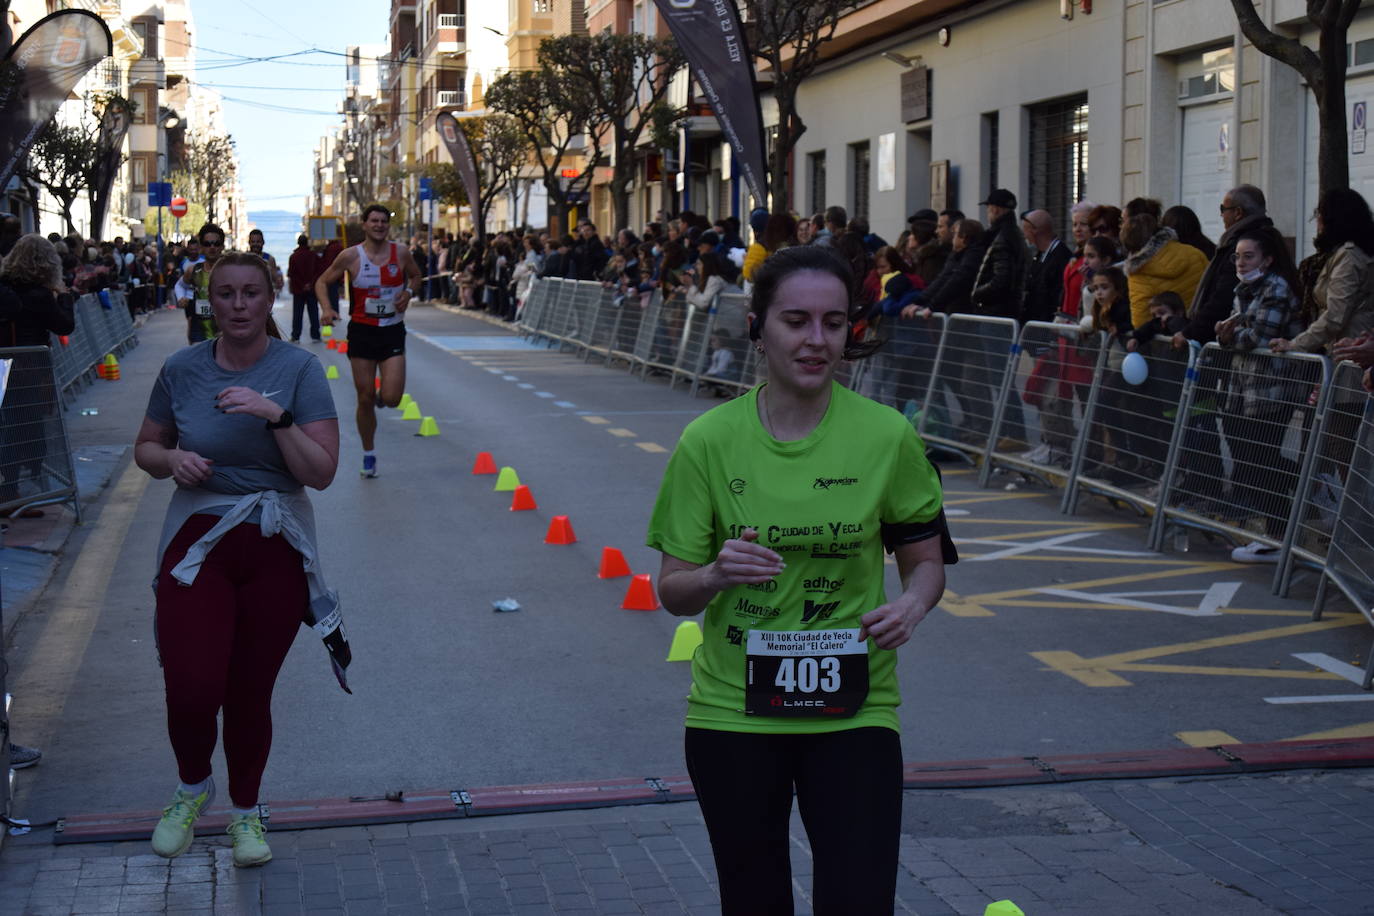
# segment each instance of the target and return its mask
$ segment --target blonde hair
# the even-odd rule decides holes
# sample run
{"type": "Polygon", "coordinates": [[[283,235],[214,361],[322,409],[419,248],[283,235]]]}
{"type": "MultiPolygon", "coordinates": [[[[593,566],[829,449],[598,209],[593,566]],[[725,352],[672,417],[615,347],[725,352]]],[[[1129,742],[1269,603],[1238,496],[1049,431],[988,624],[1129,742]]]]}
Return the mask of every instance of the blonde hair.
{"type": "Polygon", "coordinates": [[[41,286],[56,291],[63,289],[61,259],[54,245],[40,234],[30,233],[21,237],[0,265],[0,278],[22,284],[41,286]]]}
{"type": "MultiPolygon", "coordinates": [[[[226,251],[217,260],[210,270],[208,281],[212,287],[214,274],[223,267],[238,266],[254,267],[262,273],[266,288],[275,291],[273,277],[265,259],[253,252],[233,251],[226,251]]],[[[282,335],[269,310],[266,320],[266,332],[268,336],[282,339],[282,335]]]]}

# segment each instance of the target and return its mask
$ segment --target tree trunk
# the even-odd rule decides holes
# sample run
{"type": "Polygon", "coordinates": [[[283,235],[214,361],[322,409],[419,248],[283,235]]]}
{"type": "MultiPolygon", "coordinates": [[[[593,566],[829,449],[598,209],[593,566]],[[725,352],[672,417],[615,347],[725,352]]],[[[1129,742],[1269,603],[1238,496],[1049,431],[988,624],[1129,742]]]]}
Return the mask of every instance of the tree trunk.
{"type": "Polygon", "coordinates": [[[623,164],[624,160],[618,157],[609,187],[612,198],[614,217],[614,225],[610,229],[612,239],[620,229],[630,229],[629,218],[629,200],[626,189],[632,176],[632,170],[635,161],[632,156],[628,167],[623,164]]]}
{"type": "MultiPolygon", "coordinates": [[[[768,191],[772,200],[770,209],[774,212],[781,212],[791,208],[793,202],[789,199],[787,167],[791,151],[801,136],[801,131],[794,133],[793,128],[795,121],[790,112],[790,102],[785,110],[783,100],[779,98],[779,120],[778,129],[769,165],[768,191]]],[[[813,208],[817,202],[811,202],[813,208]]]]}
{"type": "Polygon", "coordinates": [[[567,208],[566,199],[560,183],[556,178],[550,179],[547,175],[543,181],[555,218],[549,227],[550,235],[555,241],[567,233],[567,208]]]}
{"type": "Polygon", "coordinates": [[[1319,118],[1318,172],[1318,199],[1331,189],[1347,187],[1349,183],[1348,130],[1345,84],[1346,80],[1346,30],[1333,27],[1320,33],[1319,55],[1322,71],[1321,81],[1310,87],[1316,99],[1319,118]]]}

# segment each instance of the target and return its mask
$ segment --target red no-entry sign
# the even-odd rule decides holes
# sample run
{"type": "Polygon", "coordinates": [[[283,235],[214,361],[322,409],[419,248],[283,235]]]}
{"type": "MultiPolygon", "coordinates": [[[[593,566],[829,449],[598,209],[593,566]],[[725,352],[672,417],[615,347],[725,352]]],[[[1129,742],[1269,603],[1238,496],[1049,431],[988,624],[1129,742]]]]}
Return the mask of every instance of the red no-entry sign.
{"type": "Polygon", "coordinates": [[[178,219],[185,216],[188,211],[188,201],[183,197],[178,196],[173,198],[170,203],[169,210],[170,214],[178,219]]]}

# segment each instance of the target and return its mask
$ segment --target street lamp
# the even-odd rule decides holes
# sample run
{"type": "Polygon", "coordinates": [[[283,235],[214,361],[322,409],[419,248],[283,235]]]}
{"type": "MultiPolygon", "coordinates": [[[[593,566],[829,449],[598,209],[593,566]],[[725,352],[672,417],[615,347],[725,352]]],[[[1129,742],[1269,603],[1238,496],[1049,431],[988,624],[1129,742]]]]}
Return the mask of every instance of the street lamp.
{"type": "MultiPolygon", "coordinates": [[[[156,306],[160,308],[165,302],[164,243],[162,221],[163,208],[170,204],[170,195],[164,185],[165,167],[168,154],[161,148],[157,154],[157,182],[159,186],[157,246],[158,255],[157,274],[156,306]]],[[[166,148],[165,131],[177,127],[180,123],[180,118],[174,110],[168,109],[159,114],[157,126],[160,132],[159,145],[166,148]]]]}

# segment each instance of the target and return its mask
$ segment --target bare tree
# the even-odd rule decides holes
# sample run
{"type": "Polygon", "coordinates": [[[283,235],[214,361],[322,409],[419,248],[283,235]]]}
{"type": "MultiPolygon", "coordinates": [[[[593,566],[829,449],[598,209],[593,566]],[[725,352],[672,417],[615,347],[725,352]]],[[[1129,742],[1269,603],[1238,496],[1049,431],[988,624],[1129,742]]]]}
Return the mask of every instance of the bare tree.
{"type": "Polygon", "coordinates": [[[22,179],[45,189],[57,202],[68,233],[77,232],[71,209],[78,197],[94,185],[100,150],[97,128],[83,119],[77,123],[65,125],[52,120],[35,141],[20,171],[22,179]]]}
{"type": "Polygon", "coordinates": [[[180,168],[173,171],[171,178],[175,191],[205,206],[208,222],[217,222],[219,194],[233,183],[237,170],[235,144],[231,136],[188,133],[181,150],[180,168]]]}
{"type": "Polygon", "coordinates": [[[1312,92],[1317,105],[1319,125],[1318,163],[1318,196],[1331,189],[1349,186],[1349,170],[1345,101],[1348,30],[1361,5],[1361,0],[1306,0],[1307,20],[1318,28],[1318,47],[1315,52],[1297,39],[1277,34],[1265,24],[1255,9],[1254,0],[1231,0],[1243,34],[1262,53],[1291,67],[1300,74],[1312,92]]]}
{"type": "Polygon", "coordinates": [[[821,45],[833,37],[840,17],[845,10],[855,5],[854,0],[744,0],[747,16],[747,29],[754,54],[769,64],[772,81],[772,94],[777,103],[778,121],[769,164],[769,191],[775,208],[785,209],[789,202],[787,166],[791,152],[807,128],[797,113],[796,99],[799,86],[814,70],[819,61],[821,45]]]}
{"type": "Polygon", "coordinates": [[[573,91],[590,99],[593,119],[605,126],[613,159],[610,189],[614,210],[614,229],[629,227],[629,198],[627,189],[635,174],[637,149],[641,140],[653,128],[649,112],[664,100],[672,74],[686,62],[675,41],[668,39],[653,39],[638,33],[616,34],[602,32],[595,35],[563,35],[543,40],[539,50],[540,58],[565,74],[573,91]]]}

